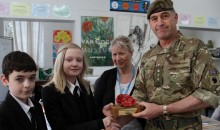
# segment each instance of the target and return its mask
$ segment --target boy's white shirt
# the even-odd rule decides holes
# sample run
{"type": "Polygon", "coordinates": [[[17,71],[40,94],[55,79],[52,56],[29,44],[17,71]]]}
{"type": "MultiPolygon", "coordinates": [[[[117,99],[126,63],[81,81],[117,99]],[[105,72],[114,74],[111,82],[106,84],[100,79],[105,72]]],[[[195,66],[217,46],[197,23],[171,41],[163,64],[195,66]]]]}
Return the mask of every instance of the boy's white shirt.
{"type": "Polygon", "coordinates": [[[19,99],[9,92],[11,95],[18,103],[24,111],[30,120],[31,120],[31,113],[29,111],[30,107],[34,107],[34,106],[31,100],[29,99],[31,98],[26,99],[28,100],[28,105],[19,100],[19,99]]]}

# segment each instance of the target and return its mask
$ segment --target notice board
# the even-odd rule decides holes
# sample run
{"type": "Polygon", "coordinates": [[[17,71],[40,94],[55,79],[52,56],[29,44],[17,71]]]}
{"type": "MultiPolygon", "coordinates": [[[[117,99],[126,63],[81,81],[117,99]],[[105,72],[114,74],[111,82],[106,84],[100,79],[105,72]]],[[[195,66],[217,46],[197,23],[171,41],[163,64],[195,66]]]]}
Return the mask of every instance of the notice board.
{"type": "MultiPolygon", "coordinates": [[[[13,38],[10,37],[0,36],[0,66],[1,64],[0,70],[0,74],[2,74],[2,61],[4,57],[4,56],[13,51],[13,38]]],[[[0,85],[0,103],[3,99],[4,100],[6,93],[7,95],[8,88],[2,85],[2,82],[0,85]]]]}

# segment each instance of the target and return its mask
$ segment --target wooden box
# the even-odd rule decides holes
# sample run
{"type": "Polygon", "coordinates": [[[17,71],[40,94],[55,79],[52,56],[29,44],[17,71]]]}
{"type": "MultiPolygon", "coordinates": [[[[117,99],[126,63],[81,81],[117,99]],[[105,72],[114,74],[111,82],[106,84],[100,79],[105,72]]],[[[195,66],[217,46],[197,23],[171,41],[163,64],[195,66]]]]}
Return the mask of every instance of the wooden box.
{"type": "Polygon", "coordinates": [[[132,115],[133,113],[137,113],[141,111],[141,106],[140,105],[136,105],[129,107],[124,107],[116,105],[115,105],[111,107],[111,113],[113,116],[117,116],[132,115]]]}

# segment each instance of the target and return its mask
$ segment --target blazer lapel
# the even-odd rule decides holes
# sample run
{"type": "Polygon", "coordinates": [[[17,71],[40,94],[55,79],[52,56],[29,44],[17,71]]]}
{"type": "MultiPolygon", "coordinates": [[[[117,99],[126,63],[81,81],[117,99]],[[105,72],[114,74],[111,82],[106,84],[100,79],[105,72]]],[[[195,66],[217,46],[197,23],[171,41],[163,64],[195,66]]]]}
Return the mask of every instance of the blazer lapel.
{"type": "Polygon", "coordinates": [[[80,112],[79,114],[77,106],[78,102],[77,104],[76,99],[75,101],[71,92],[70,92],[68,87],[66,87],[65,90],[65,94],[63,94],[63,96],[68,103],[72,109],[74,113],[74,116],[78,116],[76,117],[80,118],[80,112]]]}
{"type": "MultiPolygon", "coordinates": [[[[81,93],[83,97],[83,101],[84,100],[87,112],[90,118],[88,119],[93,119],[93,115],[91,115],[95,112],[93,112],[93,108],[94,104],[91,104],[91,101],[94,99],[90,99],[94,97],[89,95],[88,95],[85,88],[82,84],[80,84],[82,91],[82,93],[81,93]]],[[[92,92],[90,88],[89,91],[90,89],[90,94],[92,94],[92,92]]]]}
{"type": "Polygon", "coordinates": [[[83,94],[83,99],[85,103],[88,115],[89,115],[89,119],[92,119],[93,115],[91,114],[94,113],[90,111],[94,110],[92,108],[93,104],[90,104],[92,103],[88,100],[91,100],[89,96],[84,93],[83,94]]]}
{"type": "Polygon", "coordinates": [[[33,126],[32,128],[31,123],[30,119],[29,119],[24,111],[14,98],[8,93],[6,96],[6,102],[7,100],[9,107],[10,105],[10,108],[12,111],[11,115],[12,114],[13,114],[15,119],[17,120],[17,123],[21,124],[23,126],[24,130],[33,130],[33,126]]]}
{"type": "Polygon", "coordinates": [[[38,130],[45,130],[47,126],[46,125],[46,121],[44,120],[45,118],[43,112],[42,110],[41,112],[42,109],[40,105],[36,103],[37,102],[32,100],[32,102],[34,105],[35,110],[36,114],[36,116],[37,120],[36,118],[38,130]]]}

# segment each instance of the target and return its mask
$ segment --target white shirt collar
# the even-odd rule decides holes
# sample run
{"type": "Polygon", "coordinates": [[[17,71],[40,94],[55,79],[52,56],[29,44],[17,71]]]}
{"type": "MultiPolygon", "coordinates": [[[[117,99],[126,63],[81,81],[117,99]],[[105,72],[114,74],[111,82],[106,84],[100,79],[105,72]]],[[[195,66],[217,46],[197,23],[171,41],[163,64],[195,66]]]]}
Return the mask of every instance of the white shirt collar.
{"type": "Polygon", "coordinates": [[[11,95],[18,103],[27,115],[29,114],[29,111],[30,107],[34,107],[34,106],[31,100],[30,99],[29,97],[28,100],[28,105],[24,103],[19,99],[10,93],[11,95]]]}
{"type": "MultiPolygon", "coordinates": [[[[73,90],[74,90],[76,85],[77,87],[78,85],[80,92],[81,90],[78,80],[76,78],[76,82],[75,85],[68,81],[67,80],[68,84],[69,85],[67,85],[71,93],[73,94],[73,90]]],[[[79,93],[78,92],[78,94],[79,94],[79,93]]]]}

